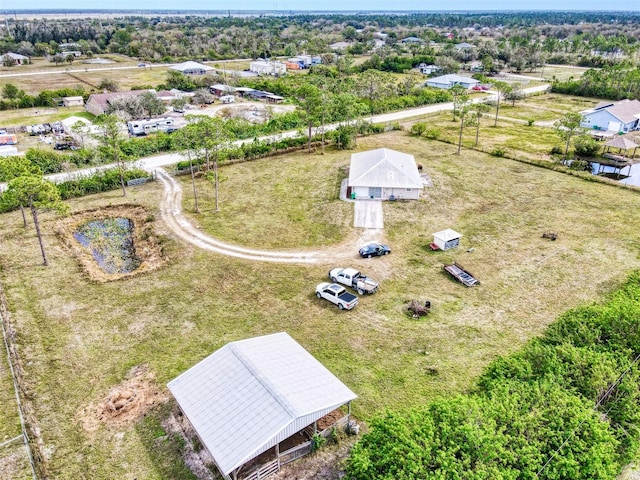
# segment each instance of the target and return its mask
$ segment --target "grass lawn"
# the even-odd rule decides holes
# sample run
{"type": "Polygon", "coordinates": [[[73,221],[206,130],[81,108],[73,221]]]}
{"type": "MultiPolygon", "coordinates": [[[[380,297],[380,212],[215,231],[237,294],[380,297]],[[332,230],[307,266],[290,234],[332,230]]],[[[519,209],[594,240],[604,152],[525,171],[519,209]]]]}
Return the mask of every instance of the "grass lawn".
{"type": "Polygon", "coordinates": [[[578,67],[566,65],[545,65],[542,73],[544,78],[551,81],[554,77],[559,80],[564,81],[568,80],[572,78],[576,79],[582,76],[583,73],[590,69],[583,67],[578,67]]]}
{"type": "Polygon", "coordinates": [[[499,115],[510,118],[515,118],[523,120],[529,120],[551,122],[556,121],[568,112],[579,112],[595,106],[601,100],[588,98],[563,95],[552,93],[547,94],[531,96],[516,102],[514,107],[511,102],[506,101],[501,102],[499,115]]]}
{"type": "MultiPolygon", "coordinates": [[[[364,232],[351,228],[353,206],[337,200],[337,189],[352,152],[331,152],[326,155],[300,153],[221,168],[220,213],[212,211],[212,188],[199,178],[203,213],[193,216],[205,231],[224,240],[258,248],[331,248],[353,251],[352,264],[382,283],[379,293],[362,299],[354,311],[344,312],[314,297],[314,288],[334,265],[297,266],[250,262],[208,253],[174,239],[158,220],[159,233],[170,238],[164,243],[170,262],[153,273],[107,284],[92,284],[53,233],[54,216],[43,214],[43,228],[51,266],[42,268],[34,229],[22,229],[18,212],[2,215],[0,225],[0,275],[15,323],[31,401],[37,415],[51,478],[134,479],[188,478],[179,453],[181,443],[165,433],[161,423],[174,403],[169,402],[132,425],[98,424],[94,430],[82,426],[94,414],[90,407],[105,398],[113,387],[121,384],[134,366],[145,365],[164,395],[167,382],[231,340],[284,331],[290,334],[360,396],[351,409],[364,422],[386,408],[405,408],[468,390],[487,363],[499,355],[515,351],[568,308],[597,300],[640,266],[640,197],[638,193],[471,151],[457,157],[454,145],[413,138],[402,132],[391,132],[359,140],[358,151],[387,146],[414,155],[434,183],[420,201],[384,204],[385,229],[381,238],[394,249],[388,257],[364,260],[357,257],[358,237],[364,232]],[[455,260],[476,274],[482,285],[469,290],[443,274],[442,263],[455,260]],[[449,227],[464,234],[460,248],[445,252],[430,252],[431,233],[449,227]],[[411,299],[432,300],[433,312],[418,321],[406,316],[405,305],[411,299]],[[556,242],[540,238],[543,230],[557,231],[556,242]]],[[[127,199],[115,192],[70,201],[72,211],[127,202],[145,204],[157,217],[162,185],[155,183],[132,188],[127,199]]],[[[15,431],[15,415],[0,416],[2,436],[15,431]]],[[[190,179],[182,177],[186,210],[191,209],[190,179]]],[[[531,129],[532,144],[542,133],[531,129]]]]}
{"type": "Polygon", "coordinates": [[[2,119],[0,122],[2,127],[7,127],[29,125],[44,123],[49,123],[62,120],[70,116],[78,116],[93,120],[95,116],[85,111],[84,107],[78,106],[73,107],[46,108],[40,107],[24,109],[18,109],[2,111],[1,115],[2,119]]]}
{"type": "MultiPolygon", "coordinates": [[[[504,149],[508,157],[542,161],[550,160],[549,152],[554,145],[561,145],[561,141],[552,128],[544,127],[530,126],[520,123],[499,119],[497,128],[494,124],[494,116],[489,112],[481,120],[478,146],[475,146],[476,126],[469,126],[464,128],[462,142],[463,146],[481,150],[485,152],[491,152],[496,148],[504,149]]],[[[459,120],[452,121],[452,114],[447,111],[427,118],[427,122],[430,129],[435,129],[439,132],[438,138],[454,144],[457,150],[460,124],[459,120]]],[[[465,157],[469,152],[464,152],[465,157]]]]}

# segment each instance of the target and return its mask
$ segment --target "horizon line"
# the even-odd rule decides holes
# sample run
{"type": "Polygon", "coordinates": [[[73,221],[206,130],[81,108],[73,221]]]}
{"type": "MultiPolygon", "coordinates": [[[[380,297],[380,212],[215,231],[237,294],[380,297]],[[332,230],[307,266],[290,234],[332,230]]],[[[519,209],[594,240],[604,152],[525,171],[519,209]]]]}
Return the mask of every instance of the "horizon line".
{"type": "Polygon", "coordinates": [[[95,12],[138,12],[153,13],[168,12],[172,13],[179,12],[269,12],[303,12],[326,13],[447,13],[477,12],[492,13],[530,12],[541,13],[547,12],[588,13],[619,13],[640,12],[640,10],[608,9],[589,9],[569,8],[547,9],[515,8],[507,9],[381,9],[330,9],[326,10],[314,9],[271,9],[267,8],[261,9],[206,9],[186,8],[182,9],[168,8],[153,9],[111,8],[37,8],[0,9],[0,14],[44,12],[59,12],[72,13],[95,12]]]}

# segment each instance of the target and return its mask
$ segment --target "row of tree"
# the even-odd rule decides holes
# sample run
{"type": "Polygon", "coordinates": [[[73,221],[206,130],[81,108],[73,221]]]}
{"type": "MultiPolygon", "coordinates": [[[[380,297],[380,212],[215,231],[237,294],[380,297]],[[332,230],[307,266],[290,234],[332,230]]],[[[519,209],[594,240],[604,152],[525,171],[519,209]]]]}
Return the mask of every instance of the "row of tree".
{"type": "Polygon", "coordinates": [[[618,100],[623,99],[640,99],[640,67],[627,62],[618,65],[610,66],[606,66],[601,69],[591,69],[587,71],[580,77],[576,79],[570,79],[566,81],[554,81],[552,87],[554,92],[585,96],[618,100]]]}
{"type": "Polygon", "coordinates": [[[432,42],[440,44],[446,56],[464,64],[477,60],[519,70],[540,65],[542,57],[553,58],[555,62],[576,63],[586,56],[615,59],[620,55],[635,57],[639,50],[640,18],[632,12],[625,14],[614,12],[513,12],[509,13],[487,12],[482,14],[430,14],[357,16],[351,15],[301,15],[241,17],[167,16],[155,18],[129,16],[116,19],[73,19],[22,21],[9,18],[7,25],[0,25],[0,53],[13,50],[28,56],[55,56],[63,51],[61,44],[73,42],[73,49],[88,55],[110,53],[118,53],[150,61],[176,61],[193,58],[212,60],[233,58],[290,57],[304,52],[315,55],[330,52],[332,43],[343,40],[350,42],[349,53],[362,54],[376,49],[375,40],[384,40],[384,47],[379,50],[384,58],[391,53],[416,55],[416,49],[430,55],[422,48],[432,42]],[[478,49],[458,50],[452,45],[466,40],[477,45],[478,49]],[[410,36],[421,39],[424,45],[405,45],[402,40],[410,36]]]}

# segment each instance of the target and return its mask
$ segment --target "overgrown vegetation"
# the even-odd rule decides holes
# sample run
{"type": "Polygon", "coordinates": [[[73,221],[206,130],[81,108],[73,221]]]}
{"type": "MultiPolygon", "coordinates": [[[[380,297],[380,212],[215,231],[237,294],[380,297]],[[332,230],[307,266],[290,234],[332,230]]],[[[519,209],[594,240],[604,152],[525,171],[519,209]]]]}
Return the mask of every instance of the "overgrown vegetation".
{"type": "Polygon", "coordinates": [[[553,81],[552,88],[554,92],[576,95],[603,98],[612,100],[629,99],[640,99],[640,67],[629,62],[604,67],[600,69],[593,69],[587,70],[580,78],[563,81],[553,81]]]}

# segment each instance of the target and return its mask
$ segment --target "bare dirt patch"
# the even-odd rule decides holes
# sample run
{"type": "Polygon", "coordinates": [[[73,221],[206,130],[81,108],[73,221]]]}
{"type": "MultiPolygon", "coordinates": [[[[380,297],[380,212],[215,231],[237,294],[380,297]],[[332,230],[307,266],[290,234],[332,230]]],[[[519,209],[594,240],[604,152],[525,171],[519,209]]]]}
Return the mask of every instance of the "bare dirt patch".
{"type": "Polygon", "coordinates": [[[79,212],[59,221],[55,229],[58,236],[62,242],[77,259],[90,280],[100,283],[123,279],[156,270],[170,259],[163,253],[162,244],[162,238],[156,232],[154,216],[146,209],[138,205],[124,204],[79,212]],[[104,271],[93,258],[89,249],[82,246],[73,236],[73,232],[77,230],[79,226],[91,220],[125,217],[133,221],[134,227],[133,237],[136,254],[141,260],[140,266],[132,272],[110,274],[104,271]]]}
{"type": "Polygon", "coordinates": [[[91,432],[97,430],[101,424],[111,427],[116,427],[130,425],[140,418],[155,405],[166,402],[167,398],[154,383],[155,377],[145,365],[134,367],[129,373],[128,378],[121,384],[111,389],[105,397],[98,402],[84,407],[78,414],[80,422],[85,430],[91,432]]]}

